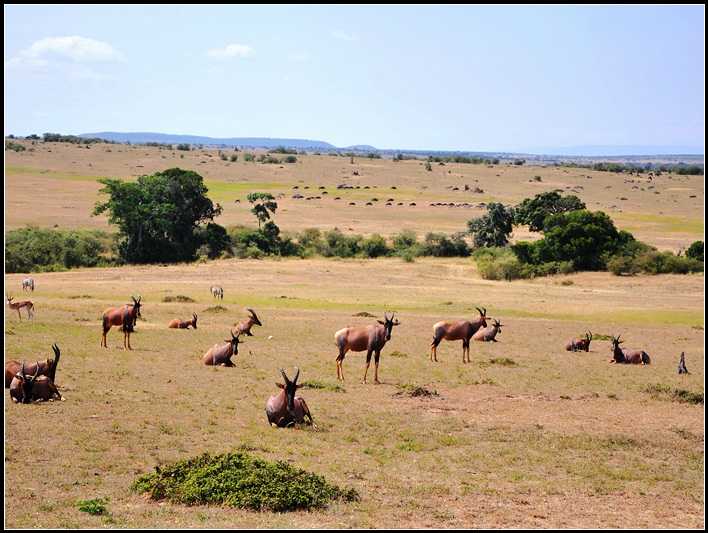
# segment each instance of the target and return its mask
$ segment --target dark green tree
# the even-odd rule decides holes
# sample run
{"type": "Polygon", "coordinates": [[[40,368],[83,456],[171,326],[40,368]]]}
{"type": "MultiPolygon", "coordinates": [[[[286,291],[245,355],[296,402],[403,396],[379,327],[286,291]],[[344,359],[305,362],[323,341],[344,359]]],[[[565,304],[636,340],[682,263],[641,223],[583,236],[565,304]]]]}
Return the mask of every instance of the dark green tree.
{"type": "Polygon", "coordinates": [[[487,214],[479,218],[468,221],[468,230],[473,236],[475,247],[499,247],[508,245],[508,240],[513,228],[514,212],[513,208],[507,207],[500,203],[492,203],[487,204],[487,214]]]}
{"type": "Polygon", "coordinates": [[[530,231],[542,231],[545,217],[556,214],[578,210],[585,209],[585,204],[575,195],[562,196],[554,191],[539,194],[532,198],[527,198],[517,206],[514,211],[514,224],[528,224],[530,231]]]}
{"type": "Polygon", "coordinates": [[[248,194],[247,199],[254,207],[250,210],[257,218],[259,225],[259,229],[261,228],[261,224],[264,223],[270,219],[271,213],[275,214],[278,206],[273,195],[269,193],[256,192],[248,194]]]}
{"type": "Polygon", "coordinates": [[[698,260],[704,262],[704,241],[694,241],[686,251],[686,256],[690,258],[698,260]]]}

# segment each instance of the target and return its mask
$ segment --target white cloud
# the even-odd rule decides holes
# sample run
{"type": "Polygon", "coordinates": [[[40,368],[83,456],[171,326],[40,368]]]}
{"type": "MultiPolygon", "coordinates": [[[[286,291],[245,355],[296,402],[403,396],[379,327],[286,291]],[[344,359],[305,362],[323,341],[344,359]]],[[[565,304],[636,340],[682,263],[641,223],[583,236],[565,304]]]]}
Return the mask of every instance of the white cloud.
{"type": "Polygon", "coordinates": [[[335,30],[331,32],[332,37],[340,40],[349,41],[358,41],[359,39],[358,35],[353,33],[349,33],[339,30],[335,30]]]}
{"type": "Polygon", "coordinates": [[[75,63],[91,63],[124,62],[126,57],[107,43],[93,39],[77,36],[64,36],[62,37],[52,37],[41,39],[33,43],[29,48],[22,50],[15,56],[5,62],[5,68],[19,68],[42,69],[51,65],[51,59],[68,60],[75,63]]]}
{"type": "Polygon", "coordinates": [[[247,45],[237,44],[230,44],[226,46],[227,47],[208,50],[207,54],[209,57],[221,59],[233,58],[237,57],[244,58],[252,56],[254,52],[253,48],[247,45]]]}

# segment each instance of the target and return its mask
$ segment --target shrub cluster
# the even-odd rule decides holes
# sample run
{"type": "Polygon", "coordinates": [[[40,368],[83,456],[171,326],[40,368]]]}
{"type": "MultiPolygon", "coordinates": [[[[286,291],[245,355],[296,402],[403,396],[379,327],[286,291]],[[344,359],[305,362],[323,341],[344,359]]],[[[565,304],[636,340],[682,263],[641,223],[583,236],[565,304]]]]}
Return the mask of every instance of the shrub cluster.
{"type": "Polygon", "coordinates": [[[7,150],[12,150],[17,152],[21,152],[26,150],[26,147],[22,144],[7,140],[6,139],[5,148],[7,150]]]}
{"type": "Polygon", "coordinates": [[[510,248],[495,247],[493,248],[478,248],[473,254],[480,275],[483,279],[511,281],[517,279],[525,279],[556,274],[568,274],[574,271],[571,261],[555,261],[536,264],[522,263],[510,248]]]}

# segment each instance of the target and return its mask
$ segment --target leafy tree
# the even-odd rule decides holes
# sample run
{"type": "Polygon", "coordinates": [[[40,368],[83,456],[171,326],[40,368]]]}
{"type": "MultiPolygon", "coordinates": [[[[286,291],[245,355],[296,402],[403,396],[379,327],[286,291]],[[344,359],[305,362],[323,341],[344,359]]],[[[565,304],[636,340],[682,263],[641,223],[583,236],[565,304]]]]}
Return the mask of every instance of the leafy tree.
{"type": "Polygon", "coordinates": [[[530,231],[538,232],[542,230],[544,221],[547,216],[577,210],[585,209],[585,205],[577,196],[571,195],[563,197],[558,193],[554,191],[539,194],[532,198],[527,198],[516,207],[514,211],[514,224],[528,224],[530,231]]]}
{"type": "Polygon", "coordinates": [[[198,228],[200,224],[211,221],[221,213],[221,206],[213,204],[206,195],[207,189],[200,175],[192,171],[173,168],[165,171],[139,177],[136,182],[126,182],[114,179],[99,180],[104,186],[99,192],[108,195],[108,201],[95,203],[94,215],[109,212],[109,222],[118,225],[120,237],[118,245],[119,256],[129,263],[171,262],[193,260],[197,249],[202,243],[198,228]]]}
{"type": "Polygon", "coordinates": [[[499,247],[508,245],[508,240],[513,228],[514,212],[513,208],[507,207],[500,203],[492,203],[487,204],[487,214],[479,218],[468,221],[468,229],[469,233],[473,234],[475,247],[499,247]]]}
{"type": "Polygon", "coordinates": [[[704,261],[704,241],[694,241],[687,250],[685,255],[690,258],[698,260],[702,262],[704,261]]]}
{"type": "Polygon", "coordinates": [[[250,210],[257,218],[259,225],[259,229],[261,228],[261,224],[269,220],[270,220],[270,213],[275,214],[278,206],[273,195],[269,193],[257,192],[248,194],[247,199],[254,207],[250,210]]]}

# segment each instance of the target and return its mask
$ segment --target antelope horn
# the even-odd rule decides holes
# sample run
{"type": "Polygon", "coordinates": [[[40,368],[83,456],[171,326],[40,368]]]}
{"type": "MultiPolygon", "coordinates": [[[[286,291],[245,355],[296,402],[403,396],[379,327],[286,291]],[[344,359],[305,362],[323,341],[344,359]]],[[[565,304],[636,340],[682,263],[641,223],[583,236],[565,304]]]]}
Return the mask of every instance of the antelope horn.
{"type": "Polygon", "coordinates": [[[297,384],[297,381],[299,377],[300,371],[301,370],[297,367],[295,367],[296,371],[296,374],[292,382],[293,384],[297,384]]]}
{"type": "Polygon", "coordinates": [[[484,313],[485,317],[487,312],[486,307],[481,308],[483,309],[483,315],[484,313]]]}
{"type": "Polygon", "coordinates": [[[22,379],[24,380],[25,376],[25,362],[23,361],[21,369],[19,374],[20,374],[22,379]]]}
{"type": "Polygon", "coordinates": [[[482,310],[478,307],[474,307],[477,309],[475,310],[479,310],[478,311],[481,316],[483,314],[482,310]]]}
{"type": "Polygon", "coordinates": [[[290,383],[290,381],[289,379],[282,368],[279,370],[283,377],[285,381],[286,385],[290,383]]]}

